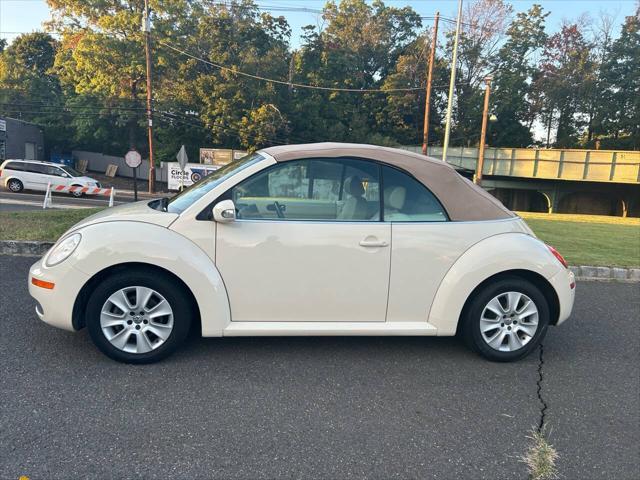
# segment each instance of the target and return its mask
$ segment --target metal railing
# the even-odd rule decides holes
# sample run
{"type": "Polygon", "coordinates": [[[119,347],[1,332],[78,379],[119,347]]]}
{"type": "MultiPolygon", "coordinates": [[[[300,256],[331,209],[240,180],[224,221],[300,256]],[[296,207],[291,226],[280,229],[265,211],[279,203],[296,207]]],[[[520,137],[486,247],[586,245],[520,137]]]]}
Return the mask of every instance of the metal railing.
{"type": "MultiPolygon", "coordinates": [[[[579,181],[606,182],[632,184],[640,184],[640,151],[583,150],[571,149],[537,149],[515,148],[486,148],[483,175],[579,181]]],[[[447,154],[447,163],[475,171],[478,157],[478,147],[449,147],[447,154]]],[[[442,147],[432,145],[428,150],[428,155],[437,158],[442,158],[442,147]]],[[[403,148],[421,154],[421,147],[408,146],[403,148]]]]}

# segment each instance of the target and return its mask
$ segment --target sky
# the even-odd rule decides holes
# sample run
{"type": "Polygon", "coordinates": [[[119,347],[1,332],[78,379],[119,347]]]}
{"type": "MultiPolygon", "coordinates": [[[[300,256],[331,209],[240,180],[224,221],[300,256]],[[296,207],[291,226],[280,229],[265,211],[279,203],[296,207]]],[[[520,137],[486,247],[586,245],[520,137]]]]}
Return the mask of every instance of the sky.
{"type": "MultiPolygon", "coordinates": [[[[574,20],[584,12],[596,18],[603,11],[616,15],[616,24],[622,24],[624,17],[634,14],[638,0],[509,0],[516,12],[525,11],[535,3],[541,4],[544,9],[551,12],[547,24],[548,32],[552,33],[558,30],[564,20],[574,20]]],[[[22,32],[29,32],[41,29],[41,23],[49,18],[49,10],[44,0],[0,0],[0,38],[6,38],[9,42],[22,32]]],[[[410,5],[422,16],[433,16],[437,10],[444,16],[455,17],[457,9],[457,0],[385,0],[385,4],[399,7],[410,5]]],[[[319,15],[308,12],[289,12],[273,11],[273,15],[284,15],[292,28],[291,43],[296,48],[299,44],[303,26],[311,24],[316,25],[320,20],[319,15]]],[[[258,5],[285,7],[305,7],[311,9],[321,9],[326,0],[257,0],[258,5]]],[[[613,32],[617,35],[619,27],[613,32]]]]}

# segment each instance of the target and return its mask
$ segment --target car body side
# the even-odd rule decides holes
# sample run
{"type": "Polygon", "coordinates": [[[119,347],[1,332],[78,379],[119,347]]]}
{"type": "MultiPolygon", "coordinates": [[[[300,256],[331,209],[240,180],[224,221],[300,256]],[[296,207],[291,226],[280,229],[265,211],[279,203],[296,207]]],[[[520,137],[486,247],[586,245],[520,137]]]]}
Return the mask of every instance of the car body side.
{"type": "Polygon", "coordinates": [[[54,168],[61,172],[68,173],[61,169],[61,165],[49,162],[9,159],[0,164],[0,181],[3,186],[7,187],[9,181],[13,179],[17,179],[23,184],[25,189],[37,191],[45,191],[47,187],[47,182],[51,181],[51,184],[69,186],[96,187],[100,187],[100,183],[95,179],[86,176],[76,177],[69,177],[49,175],[42,173],[35,173],[24,171],[25,164],[33,163],[54,168]],[[2,167],[9,163],[19,163],[23,166],[23,170],[10,170],[2,167]],[[37,177],[40,181],[34,181],[37,177]]]}
{"type": "MultiPolygon", "coordinates": [[[[288,329],[272,322],[254,326],[256,331],[267,336],[269,328],[278,334],[330,334],[352,327],[351,334],[389,334],[454,335],[467,300],[477,287],[491,277],[507,272],[524,272],[535,277],[546,286],[561,306],[552,324],[566,319],[573,303],[572,274],[559,263],[542,242],[532,236],[526,224],[518,217],[493,221],[447,222],[391,222],[392,239],[388,297],[384,326],[354,322],[341,326],[342,330],[332,330],[326,323],[320,329],[319,322],[300,322],[288,329]]],[[[212,337],[238,334],[232,327],[234,320],[225,281],[216,265],[216,232],[221,226],[210,220],[197,220],[198,214],[229,188],[276,161],[266,156],[264,161],[252,166],[223,182],[179,215],[156,212],[143,204],[121,207],[90,218],[71,229],[82,234],[82,241],[69,259],[52,267],[45,266],[46,256],[32,267],[30,276],[55,282],[55,290],[46,290],[29,284],[30,293],[39,302],[44,313],[41,317],[45,322],[69,330],[81,328],[83,321],[83,302],[92,286],[107,272],[120,266],[144,265],[148,268],[166,271],[175,279],[178,288],[187,288],[198,308],[202,335],[212,337]]],[[[311,303],[323,300],[317,291],[309,291],[303,300],[311,303]]],[[[275,285],[281,280],[277,269],[269,273],[275,285]]],[[[310,227],[318,229],[318,222],[297,222],[310,227]]],[[[252,275],[251,270],[239,274],[252,275]]]]}

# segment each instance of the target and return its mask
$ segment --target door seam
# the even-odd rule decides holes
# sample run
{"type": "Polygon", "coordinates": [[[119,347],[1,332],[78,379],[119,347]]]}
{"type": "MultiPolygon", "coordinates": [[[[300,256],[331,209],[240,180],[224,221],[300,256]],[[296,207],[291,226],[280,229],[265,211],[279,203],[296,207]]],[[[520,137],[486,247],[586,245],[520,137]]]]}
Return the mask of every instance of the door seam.
{"type": "Polygon", "coordinates": [[[390,230],[389,245],[389,256],[388,277],[387,294],[384,323],[388,323],[388,313],[390,296],[391,278],[392,261],[393,251],[393,223],[390,222],[389,225],[390,230]]]}

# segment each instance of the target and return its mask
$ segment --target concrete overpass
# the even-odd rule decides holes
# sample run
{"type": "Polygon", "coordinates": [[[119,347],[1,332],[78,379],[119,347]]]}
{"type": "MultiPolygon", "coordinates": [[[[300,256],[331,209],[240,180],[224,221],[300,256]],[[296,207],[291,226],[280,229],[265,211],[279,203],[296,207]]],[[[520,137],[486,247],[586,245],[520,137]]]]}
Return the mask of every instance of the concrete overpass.
{"type": "MultiPolygon", "coordinates": [[[[640,217],[640,151],[617,151],[561,149],[486,148],[482,186],[496,196],[509,208],[516,210],[556,213],[577,213],[640,217]]],[[[479,149],[466,147],[449,147],[447,163],[475,172],[479,149]]],[[[435,146],[428,149],[428,155],[437,158],[442,158],[442,147],[435,146]]],[[[420,153],[421,147],[402,147],[420,153]]]]}

